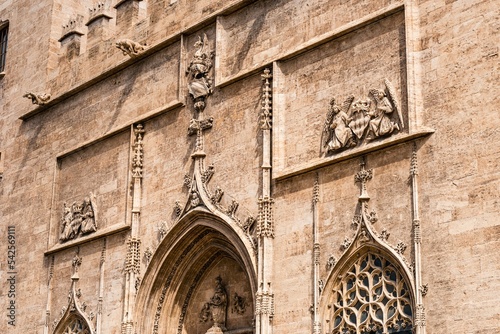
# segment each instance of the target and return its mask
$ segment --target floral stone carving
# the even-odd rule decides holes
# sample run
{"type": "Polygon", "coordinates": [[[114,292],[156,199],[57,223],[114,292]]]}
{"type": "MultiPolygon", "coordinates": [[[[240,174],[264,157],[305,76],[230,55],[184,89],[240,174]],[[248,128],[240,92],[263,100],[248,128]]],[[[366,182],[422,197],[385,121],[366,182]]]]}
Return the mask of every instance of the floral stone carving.
{"type": "Polygon", "coordinates": [[[89,197],[87,197],[81,202],[73,202],[71,206],[68,206],[64,201],[63,208],[63,213],[61,219],[60,237],[59,238],[60,242],[63,242],[97,231],[96,216],[96,203],[94,194],[91,193],[89,197]]]}
{"type": "Polygon", "coordinates": [[[384,80],[385,89],[370,89],[367,98],[357,99],[352,94],[339,106],[335,98],[331,99],[326,119],[323,130],[322,141],[322,148],[327,153],[336,152],[365,144],[375,139],[389,136],[399,131],[404,128],[402,112],[397,99],[395,89],[387,79],[384,80]]]}

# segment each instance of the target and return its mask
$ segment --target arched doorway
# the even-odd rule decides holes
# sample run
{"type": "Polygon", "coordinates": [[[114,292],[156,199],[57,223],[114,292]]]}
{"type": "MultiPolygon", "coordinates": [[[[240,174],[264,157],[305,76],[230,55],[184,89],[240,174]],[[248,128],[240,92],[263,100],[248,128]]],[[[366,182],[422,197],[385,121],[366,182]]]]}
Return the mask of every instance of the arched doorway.
{"type": "Polygon", "coordinates": [[[198,209],[191,212],[174,226],[159,246],[148,267],[136,299],[136,315],[138,332],[162,334],[166,333],[191,334],[218,333],[217,327],[226,333],[253,333],[254,307],[254,295],[256,290],[255,271],[255,255],[249,243],[242,238],[227,221],[202,209],[198,209]]]}

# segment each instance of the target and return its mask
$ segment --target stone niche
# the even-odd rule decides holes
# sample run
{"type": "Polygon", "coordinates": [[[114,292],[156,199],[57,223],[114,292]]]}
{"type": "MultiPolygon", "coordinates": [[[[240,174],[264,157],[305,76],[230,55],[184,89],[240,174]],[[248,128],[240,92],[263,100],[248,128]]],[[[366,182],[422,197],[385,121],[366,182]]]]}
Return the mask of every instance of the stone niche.
{"type": "Polygon", "coordinates": [[[82,147],[59,156],[57,160],[56,183],[54,195],[51,226],[50,247],[49,252],[76,244],[126,228],[127,219],[125,215],[127,204],[130,132],[127,130],[82,147]],[[86,218],[91,217],[90,222],[94,223],[93,229],[86,218]],[[71,230],[65,229],[66,225],[72,225],[71,230]]]}
{"type": "MultiPolygon", "coordinates": [[[[216,297],[217,279],[219,278],[224,291],[220,294],[225,294],[226,298],[226,306],[222,307],[218,312],[225,313],[225,324],[221,324],[221,329],[226,333],[253,333],[253,319],[254,315],[253,304],[253,296],[247,276],[241,267],[235,260],[228,257],[223,257],[208,270],[197,285],[186,309],[183,331],[177,334],[188,333],[198,333],[203,334],[215,330],[213,329],[214,321],[212,315],[213,311],[213,305],[211,313],[209,304],[216,298],[220,299],[220,295],[216,297]]],[[[222,314],[220,318],[224,318],[222,314]]]]}
{"type": "Polygon", "coordinates": [[[402,9],[371,23],[361,24],[355,29],[344,34],[340,34],[330,40],[292,58],[278,62],[274,70],[274,127],[279,130],[274,132],[274,146],[273,176],[278,177],[308,170],[323,164],[337,155],[351,156],[367,147],[372,147],[396,138],[408,136],[408,125],[405,24],[404,12],[402,9]],[[386,90],[386,82],[390,82],[393,94],[397,100],[399,112],[388,114],[391,122],[398,124],[399,129],[387,135],[378,137],[371,141],[360,140],[359,144],[345,147],[337,151],[325,152],[322,138],[332,98],[335,98],[336,105],[342,106],[349,96],[353,96],[351,107],[358,101],[368,101],[373,109],[376,105],[373,95],[374,90],[386,90]]]}

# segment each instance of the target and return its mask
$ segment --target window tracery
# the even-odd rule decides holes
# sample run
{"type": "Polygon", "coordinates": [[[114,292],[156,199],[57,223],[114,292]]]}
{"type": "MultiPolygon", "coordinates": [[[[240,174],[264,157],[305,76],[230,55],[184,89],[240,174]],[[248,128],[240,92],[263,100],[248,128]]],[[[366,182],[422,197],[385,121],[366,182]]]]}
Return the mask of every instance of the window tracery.
{"type": "Polygon", "coordinates": [[[64,334],[92,334],[89,328],[85,322],[86,321],[84,321],[78,317],[73,317],[68,323],[64,329],[65,330],[61,333],[64,334]]]}
{"type": "Polygon", "coordinates": [[[330,328],[328,333],[335,334],[366,334],[411,333],[413,313],[409,285],[396,267],[385,257],[371,253],[367,253],[356,260],[344,275],[339,276],[333,287],[333,297],[329,305],[330,317],[330,328]]]}

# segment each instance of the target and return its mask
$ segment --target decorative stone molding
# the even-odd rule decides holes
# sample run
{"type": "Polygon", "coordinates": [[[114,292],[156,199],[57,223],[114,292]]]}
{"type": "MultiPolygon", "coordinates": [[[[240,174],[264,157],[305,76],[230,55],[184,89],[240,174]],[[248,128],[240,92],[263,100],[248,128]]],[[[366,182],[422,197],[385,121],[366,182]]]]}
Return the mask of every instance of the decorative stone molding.
{"type": "Polygon", "coordinates": [[[166,222],[162,221],[164,222],[159,223],[158,226],[158,242],[160,242],[164,239],[167,234],[169,230],[167,226],[166,222]]]}
{"type": "Polygon", "coordinates": [[[68,22],[62,26],[62,36],[59,40],[59,42],[61,42],[68,37],[72,35],[75,35],[80,36],[84,35],[83,20],[83,16],[81,15],[77,15],[74,17],[70,18],[68,22]]]}
{"type": "Polygon", "coordinates": [[[139,276],[140,272],[140,248],[141,240],[138,238],[129,237],[127,243],[128,247],[125,264],[125,272],[132,272],[139,276]]]}
{"type": "Polygon", "coordinates": [[[143,141],[142,141],[145,131],[142,124],[137,124],[134,129],[135,137],[134,150],[134,154],[132,164],[132,178],[142,178],[143,174],[143,155],[144,157],[143,148],[143,141]]]}
{"type": "Polygon", "coordinates": [[[375,332],[384,332],[414,329],[417,324],[416,313],[419,307],[416,298],[417,291],[413,274],[413,267],[403,256],[406,245],[400,241],[395,248],[387,243],[388,233],[385,229],[379,234],[373,229],[373,225],[377,220],[375,212],[368,209],[369,198],[365,183],[373,177],[373,170],[365,170],[365,162],[362,158],[361,171],[356,174],[355,181],[360,183],[360,193],[356,213],[360,218],[353,220],[356,231],[352,240],[346,237],[341,247],[343,253],[330,272],[323,293],[322,309],[323,319],[323,331],[335,333],[352,331],[375,332]],[[350,320],[354,314],[359,321],[355,322],[350,320]],[[392,307],[393,312],[389,317],[388,309],[392,307]],[[384,273],[384,279],[380,280],[380,273],[384,273]],[[386,293],[390,290],[397,293],[386,293]],[[345,288],[349,285],[354,288],[345,288]],[[373,286],[382,287],[377,289],[373,286]]]}
{"type": "Polygon", "coordinates": [[[97,212],[96,199],[94,194],[90,192],[90,196],[85,198],[82,202],[74,202],[70,207],[64,201],[63,208],[63,212],[61,218],[60,236],[59,239],[61,243],[97,231],[97,212]]]}
{"type": "MultiPolygon", "coordinates": [[[[206,230],[198,235],[183,251],[177,259],[173,265],[166,279],[160,294],[158,301],[154,318],[152,334],[158,334],[159,328],[159,324],[162,310],[164,302],[165,302],[166,294],[178,269],[182,262],[194,245],[207,235],[213,232],[206,230]]],[[[212,262],[219,254],[216,252],[206,264],[207,265],[211,264],[212,262]]],[[[204,270],[200,270],[197,275],[203,274],[204,270]]],[[[198,275],[194,281],[198,283],[198,275]]],[[[182,331],[182,323],[180,320],[180,328],[182,331]]],[[[186,308],[187,310],[187,303],[186,308]]]]}
{"type": "Polygon", "coordinates": [[[134,58],[138,56],[143,53],[146,49],[146,45],[143,45],[139,43],[129,39],[121,39],[123,40],[118,40],[115,44],[116,47],[122,51],[123,55],[127,55],[132,58],[134,58]]]}
{"type": "Polygon", "coordinates": [[[330,255],[327,261],[326,265],[326,269],[327,271],[331,271],[331,270],[335,265],[337,261],[337,260],[334,255],[330,255]]]}
{"type": "Polygon", "coordinates": [[[87,307],[85,302],[81,302],[81,290],[77,287],[79,279],[78,271],[82,261],[82,259],[77,252],[72,261],[73,273],[71,277],[72,282],[68,297],[68,304],[61,309],[60,317],[53,322],[53,333],[92,334],[94,333],[93,318],[93,311],[90,316],[85,312],[87,307]]]}
{"type": "Polygon", "coordinates": [[[385,88],[381,89],[370,89],[368,98],[356,99],[352,94],[340,105],[338,105],[335,98],[331,99],[326,119],[324,124],[322,138],[322,147],[325,153],[333,153],[354,147],[363,145],[376,139],[390,136],[395,133],[400,132],[404,127],[403,115],[393,85],[386,79],[384,79],[385,88]]]}
{"type": "Polygon", "coordinates": [[[271,71],[267,68],[266,68],[261,76],[263,81],[264,81],[264,85],[262,95],[262,105],[260,117],[261,125],[261,130],[270,130],[272,127],[272,97],[271,92],[272,94],[272,89],[270,84],[270,80],[272,77],[271,71]]]}
{"type": "Polygon", "coordinates": [[[268,315],[272,318],[274,315],[274,294],[268,291],[263,291],[256,294],[255,313],[256,316],[263,315],[268,315]]]}
{"type": "Polygon", "coordinates": [[[145,251],[144,252],[144,259],[146,266],[148,266],[151,260],[153,253],[151,249],[149,248],[151,247],[147,247],[145,251]]]}
{"type": "Polygon", "coordinates": [[[265,236],[263,237],[274,238],[274,227],[273,208],[272,208],[274,201],[271,197],[266,196],[259,198],[258,202],[259,208],[259,212],[257,220],[257,231],[256,233],[258,237],[265,236]]]}
{"type": "Polygon", "coordinates": [[[214,51],[209,50],[207,34],[203,34],[203,39],[199,36],[197,41],[194,45],[196,50],[187,68],[186,73],[188,76],[188,85],[189,93],[193,100],[195,109],[198,113],[203,111],[205,107],[205,100],[213,91],[212,79],[208,75],[213,65],[212,59],[213,59],[215,55],[214,51]]]}
{"type": "Polygon", "coordinates": [[[47,93],[40,93],[38,94],[30,92],[26,92],[23,96],[24,98],[28,98],[31,99],[32,103],[33,104],[40,105],[44,105],[48,103],[51,97],[51,95],[47,93]]]}
{"type": "Polygon", "coordinates": [[[88,26],[94,22],[102,18],[107,19],[112,19],[112,17],[109,12],[109,3],[107,2],[98,2],[92,7],[88,9],[89,13],[89,18],[86,24],[84,25],[88,26]]]}
{"type": "Polygon", "coordinates": [[[191,119],[189,124],[188,131],[188,135],[191,136],[196,134],[200,131],[203,131],[209,129],[213,127],[213,117],[210,117],[205,119],[199,120],[195,119],[191,119]]]}

